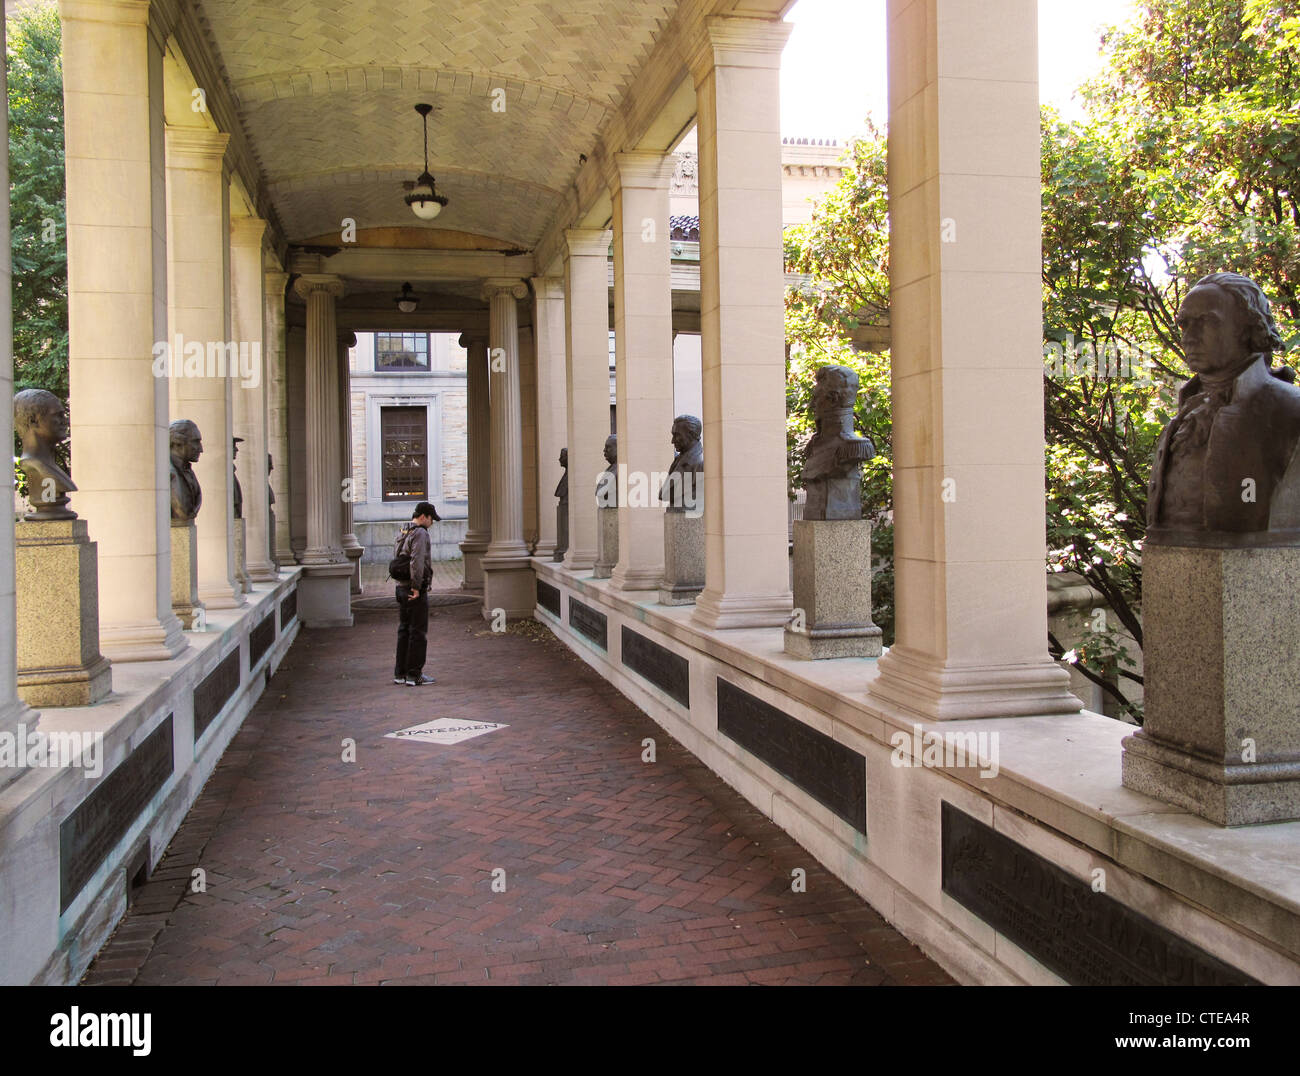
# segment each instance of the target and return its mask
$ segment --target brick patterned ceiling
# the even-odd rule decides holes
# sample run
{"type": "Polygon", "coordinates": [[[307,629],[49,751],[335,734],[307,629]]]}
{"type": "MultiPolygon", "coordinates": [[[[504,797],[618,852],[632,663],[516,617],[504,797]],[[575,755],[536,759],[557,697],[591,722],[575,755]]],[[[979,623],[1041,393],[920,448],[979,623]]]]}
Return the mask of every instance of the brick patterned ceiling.
{"type": "Polygon", "coordinates": [[[200,20],[230,82],[249,141],[289,240],[299,240],[337,230],[343,217],[355,218],[358,228],[422,225],[404,204],[402,183],[422,171],[422,134],[414,103],[425,100],[436,107],[430,118],[430,169],[450,203],[432,226],[487,235],[527,248],[535,244],[609,115],[617,108],[678,0],[277,0],[196,0],[200,20]],[[505,112],[493,112],[494,89],[505,89],[505,112]]]}

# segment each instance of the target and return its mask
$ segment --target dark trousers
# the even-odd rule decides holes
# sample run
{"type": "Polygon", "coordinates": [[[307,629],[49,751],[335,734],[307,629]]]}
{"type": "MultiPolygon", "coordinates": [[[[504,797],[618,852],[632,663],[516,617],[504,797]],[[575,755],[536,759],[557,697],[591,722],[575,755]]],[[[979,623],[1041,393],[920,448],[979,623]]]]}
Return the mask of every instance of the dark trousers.
{"type": "Polygon", "coordinates": [[[410,587],[399,585],[396,589],[396,597],[399,609],[399,618],[394,677],[418,678],[423,672],[426,659],[428,615],[427,591],[421,590],[417,598],[410,598],[410,587]]]}

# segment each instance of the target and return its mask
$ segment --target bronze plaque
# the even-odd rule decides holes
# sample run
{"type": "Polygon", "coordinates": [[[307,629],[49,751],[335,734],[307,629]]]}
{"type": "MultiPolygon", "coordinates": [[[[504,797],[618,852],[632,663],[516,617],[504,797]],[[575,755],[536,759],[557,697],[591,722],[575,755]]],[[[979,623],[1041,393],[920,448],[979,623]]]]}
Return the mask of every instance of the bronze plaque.
{"type": "Polygon", "coordinates": [[[621,653],[622,663],[689,710],[689,663],[687,659],[624,625],[621,630],[621,653]]]}
{"type": "Polygon", "coordinates": [[[866,831],[866,766],[864,756],[723,679],[717,678],[717,706],[718,730],[753,754],[864,835],[866,831]]]}
{"type": "Polygon", "coordinates": [[[537,604],[558,619],[561,617],[561,593],[559,589],[552,585],[538,579],[536,583],[537,599],[537,604]]]}
{"type": "Polygon", "coordinates": [[[569,623],[577,631],[601,649],[607,649],[607,616],[571,596],[569,600],[569,623]]]}
{"type": "Polygon", "coordinates": [[[1261,985],[1256,980],[1207,953],[1135,911],[978,820],[943,801],[941,810],[942,890],[1072,985],[1185,986],[1261,985]]]}
{"type": "Polygon", "coordinates": [[[94,789],[60,824],[60,912],[65,911],[133,824],[152,798],[163,788],[173,771],[173,717],[169,713],[155,730],[110,773],[101,779],[94,789]]]}
{"type": "Polygon", "coordinates": [[[249,637],[249,664],[250,670],[254,669],[275,640],[275,615],[273,610],[254,628],[249,637]]]}
{"type": "Polygon", "coordinates": [[[194,691],[194,737],[196,744],[238,688],[240,683],[240,656],[237,648],[227,655],[215,669],[207,675],[194,691]]]}
{"type": "Polygon", "coordinates": [[[296,616],[297,600],[297,590],[295,589],[280,602],[280,618],[281,632],[285,629],[296,616]]]}

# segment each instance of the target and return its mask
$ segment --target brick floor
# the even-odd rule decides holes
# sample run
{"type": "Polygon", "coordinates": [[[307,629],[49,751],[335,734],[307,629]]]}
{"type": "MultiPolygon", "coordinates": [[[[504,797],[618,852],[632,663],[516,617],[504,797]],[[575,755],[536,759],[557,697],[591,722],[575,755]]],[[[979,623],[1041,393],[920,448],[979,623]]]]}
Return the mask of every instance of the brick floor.
{"type": "Polygon", "coordinates": [[[234,740],[154,873],[84,980],[87,984],[784,984],[937,985],[953,981],[812,858],[535,623],[522,623],[499,635],[488,630],[476,606],[431,609],[429,667],[438,685],[415,690],[390,683],[396,613],[358,612],[353,629],[304,631],[234,740]],[[443,716],[506,723],[509,727],[451,746],[387,739],[383,734],[443,716]],[[807,871],[807,892],[790,891],[794,867],[807,871]],[[640,761],[645,736],[656,739],[657,762],[640,761]],[[348,738],[356,742],[356,762],[341,759],[348,738]]]}

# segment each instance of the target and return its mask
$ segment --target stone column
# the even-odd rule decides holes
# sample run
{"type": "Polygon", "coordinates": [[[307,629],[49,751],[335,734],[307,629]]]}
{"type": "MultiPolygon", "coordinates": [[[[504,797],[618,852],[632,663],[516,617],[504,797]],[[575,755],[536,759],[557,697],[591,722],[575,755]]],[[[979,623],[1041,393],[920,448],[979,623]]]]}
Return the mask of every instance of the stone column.
{"type": "Polygon", "coordinates": [[[786,437],[781,143],[779,128],[779,66],[790,23],[745,18],[709,17],[690,61],[698,100],[701,310],[706,581],[692,618],[707,629],[783,625],[793,608],[789,581],[786,437]]]}
{"type": "Polygon", "coordinates": [[[523,533],[524,542],[531,554],[535,551],[539,534],[538,505],[537,410],[537,353],[534,329],[532,324],[521,326],[518,332],[519,377],[521,400],[521,414],[523,533]]]}
{"type": "Polygon", "coordinates": [[[288,274],[277,269],[267,269],[264,274],[265,328],[265,344],[267,388],[267,446],[271,459],[270,486],[275,496],[272,512],[274,519],[274,533],[269,536],[272,561],[276,567],[293,563],[290,537],[291,515],[291,471],[288,447],[288,390],[286,356],[285,303],[284,295],[288,274]]]}
{"type": "Polygon", "coordinates": [[[194,467],[204,499],[197,518],[198,594],[207,609],[235,608],[247,603],[236,571],[231,470],[231,441],[233,434],[231,372],[238,373],[238,356],[231,356],[225,342],[230,341],[229,184],[223,157],[230,136],[223,132],[169,126],[166,131],[168,228],[169,320],[173,373],[170,388],[172,419],[192,419],[203,437],[203,453],[194,467]],[[183,363],[185,376],[177,376],[183,363]]]}
{"type": "Polygon", "coordinates": [[[931,720],[1073,712],[1082,706],[1068,691],[1068,674],[1047,657],[1042,369],[1039,127],[1035,0],[995,0],[977,5],[958,0],[889,0],[890,142],[907,150],[890,155],[892,393],[894,416],[894,502],[897,635],[870,689],[875,698],[931,720]]]}
{"type": "Polygon", "coordinates": [[[353,474],[350,371],[350,349],[356,346],[357,340],[356,334],[348,329],[338,332],[338,359],[340,446],[340,462],[343,484],[340,494],[340,516],[341,544],[345,555],[354,568],[350,585],[353,595],[361,592],[360,563],[364,550],[354,531],[355,482],[353,474]]]}
{"type": "Polygon", "coordinates": [[[594,493],[596,479],[606,465],[602,454],[609,429],[608,296],[608,253],[611,232],[598,229],[572,229],[565,232],[565,297],[567,436],[569,467],[569,547],[563,565],[574,572],[590,572],[596,562],[597,520],[594,493]]]}
{"type": "Polygon", "coordinates": [[[491,455],[491,423],[489,402],[488,337],[474,334],[463,334],[459,339],[460,346],[467,350],[467,395],[468,429],[467,445],[468,519],[466,536],[460,546],[463,556],[463,589],[481,593],[483,587],[482,557],[491,540],[492,528],[491,455]]]}
{"type": "Polygon", "coordinates": [[[300,565],[307,546],[307,480],[306,328],[294,325],[286,327],[286,389],[287,397],[286,418],[290,500],[289,512],[290,524],[290,548],[293,561],[300,565]]]}
{"type": "Polygon", "coordinates": [[[484,576],[484,618],[491,619],[497,610],[505,610],[507,618],[530,617],[536,605],[534,579],[523,537],[523,485],[522,408],[518,346],[517,300],[527,296],[527,287],[518,280],[488,280],[483,289],[489,304],[489,335],[488,370],[492,450],[491,455],[491,540],[481,562],[484,576]]]}
{"type": "Polygon", "coordinates": [[[534,554],[550,561],[556,549],[557,526],[555,489],[563,473],[558,461],[560,450],[567,446],[565,332],[563,281],[555,277],[533,277],[535,342],[537,358],[537,413],[539,538],[534,554]]]}
{"type": "MultiPolygon", "coordinates": [[[[17,696],[15,550],[14,522],[11,510],[0,522],[0,735],[16,740],[37,726],[39,715],[17,696]]],[[[0,403],[0,444],[13,445],[13,382],[11,262],[8,151],[8,115],[6,106],[0,133],[0,217],[0,403]]],[[[0,767],[0,789],[24,772],[16,767],[0,767]]],[[[0,64],[0,99],[8,102],[4,67],[0,64]]],[[[6,486],[6,495],[12,503],[12,471],[6,486]]],[[[5,29],[0,19],[0,49],[5,46],[5,29]]]]}
{"type": "Polygon", "coordinates": [[[675,167],[671,155],[637,152],[616,154],[608,177],[613,200],[614,250],[614,306],[616,357],[616,413],[620,482],[618,512],[618,562],[612,571],[611,586],[624,590],[657,590],[664,566],[663,507],[651,501],[659,486],[649,478],[653,471],[666,471],[672,460],[671,433],[674,397],[669,229],[669,185],[675,167]]]}
{"type": "Polygon", "coordinates": [[[267,484],[269,366],[265,337],[266,302],[263,291],[265,281],[262,246],[267,223],[259,218],[245,217],[231,220],[231,277],[233,338],[239,349],[239,377],[232,379],[235,435],[244,439],[235,462],[243,496],[246,571],[253,582],[269,582],[278,579],[270,556],[269,513],[266,494],[267,484]]]}
{"type": "MultiPolygon", "coordinates": [[[[188,645],[171,607],[168,371],[155,376],[153,347],[167,339],[167,289],[163,93],[163,34],[149,22],[149,3],[81,0],[61,3],[65,124],[71,452],[78,490],[73,503],[99,544],[100,650],[114,662],[172,659],[188,645]]],[[[12,551],[3,554],[5,589],[12,595],[12,551]]],[[[4,650],[12,655],[12,635],[4,650]]]]}
{"type": "Polygon", "coordinates": [[[299,614],[305,627],[351,626],[350,579],[353,569],[342,548],[341,512],[338,506],[343,489],[342,482],[337,336],[335,300],[344,293],[341,279],[327,274],[303,274],[294,285],[306,301],[306,548],[301,559],[305,570],[299,591],[299,614]]]}

